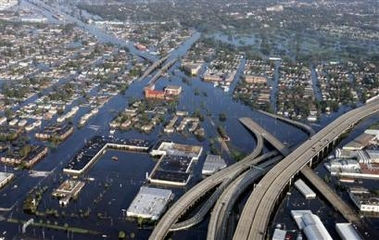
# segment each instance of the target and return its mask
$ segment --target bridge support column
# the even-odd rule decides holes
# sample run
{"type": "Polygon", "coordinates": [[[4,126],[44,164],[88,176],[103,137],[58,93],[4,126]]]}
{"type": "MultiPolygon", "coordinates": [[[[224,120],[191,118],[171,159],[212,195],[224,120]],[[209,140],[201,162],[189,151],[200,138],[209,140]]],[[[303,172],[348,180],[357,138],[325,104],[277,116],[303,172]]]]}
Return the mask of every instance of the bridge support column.
{"type": "Polygon", "coordinates": [[[290,185],[291,187],[294,177],[293,175],[290,179],[289,183],[289,187],[290,185]]]}

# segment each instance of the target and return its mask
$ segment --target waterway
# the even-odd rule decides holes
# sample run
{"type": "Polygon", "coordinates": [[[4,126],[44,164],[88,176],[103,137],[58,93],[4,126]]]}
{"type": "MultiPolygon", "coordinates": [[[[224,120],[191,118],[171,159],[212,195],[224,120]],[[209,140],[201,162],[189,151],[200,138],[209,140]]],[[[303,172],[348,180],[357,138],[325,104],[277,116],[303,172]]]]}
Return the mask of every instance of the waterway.
{"type": "MultiPolygon", "coordinates": [[[[125,108],[130,99],[142,97],[142,90],[149,78],[131,84],[125,95],[121,94],[114,97],[102,107],[97,115],[90,119],[86,127],[76,128],[73,134],[69,139],[50,151],[47,157],[39,162],[33,170],[47,171],[56,170],[47,178],[37,178],[29,176],[28,172],[20,170],[15,171],[17,177],[12,183],[0,192],[0,207],[5,208],[10,207],[17,202],[12,211],[0,213],[4,216],[27,220],[32,217],[39,221],[38,217],[26,215],[22,210],[22,202],[25,198],[25,194],[38,184],[49,187],[48,191],[44,196],[39,210],[44,210],[50,208],[56,208],[67,213],[74,213],[73,217],[59,218],[50,220],[61,225],[67,222],[74,226],[78,226],[101,232],[111,238],[117,235],[119,230],[123,230],[129,233],[134,232],[137,239],[145,239],[149,234],[151,230],[138,230],[138,223],[126,221],[121,218],[121,209],[126,209],[138,191],[139,187],[145,183],[145,174],[151,170],[156,161],[147,155],[118,152],[109,152],[93,166],[86,176],[95,178],[94,182],[88,181],[77,201],[65,208],[59,208],[56,199],[51,199],[50,192],[68,177],[62,174],[62,169],[71,159],[76,152],[94,135],[109,135],[108,123],[116,116],[117,112],[125,108]],[[86,219],[76,218],[75,214],[81,209],[85,211],[84,207],[90,207],[91,215],[86,219]],[[105,182],[111,183],[111,187],[107,190],[99,204],[94,204],[93,200],[102,192],[105,182]],[[107,214],[105,219],[101,219],[97,216],[99,212],[107,214]],[[119,161],[110,161],[112,155],[118,156],[119,161]]],[[[157,84],[157,89],[161,89],[168,84],[180,85],[184,88],[177,109],[192,112],[199,109],[204,115],[208,116],[202,124],[206,132],[206,139],[202,142],[191,136],[186,136],[176,133],[168,136],[162,135],[162,126],[158,126],[151,134],[144,134],[136,131],[116,132],[116,136],[128,138],[141,138],[155,142],[159,139],[163,138],[182,143],[202,145],[205,152],[209,152],[209,141],[217,136],[217,130],[210,124],[209,117],[217,124],[223,124],[231,139],[232,148],[247,154],[255,148],[255,138],[239,123],[238,118],[247,116],[251,117],[264,127],[272,132],[282,141],[291,145],[304,140],[307,136],[299,130],[254,111],[247,107],[233,100],[231,95],[218,88],[214,88],[212,84],[206,83],[197,78],[191,78],[188,84],[182,81],[182,74],[178,68],[180,64],[178,63],[169,70],[167,77],[162,77],[157,84]],[[219,113],[226,113],[228,119],[222,123],[218,119],[219,113]],[[200,91],[201,95],[195,95],[196,90],[200,91]],[[174,71],[180,73],[174,75],[174,71]]],[[[187,189],[201,179],[201,170],[205,155],[203,154],[199,161],[193,167],[193,175],[187,188],[181,189],[172,189],[175,193],[177,198],[187,189]]],[[[192,239],[202,239],[206,233],[203,224],[185,232],[187,240],[191,236],[198,236],[192,239]]],[[[0,230],[9,232],[9,237],[19,233],[19,228],[13,224],[2,222],[0,230]]],[[[55,231],[49,231],[45,229],[44,234],[47,239],[52,238],[58,239],[67,238],[66,233],[55,231]]],[[[42,238],[42,229],[32,227],[27,230],[28,235],[42,238]]],[[[86,108],[81,108],[73,120],[76,126],[80,117],[88,111],[86,108]]],[[[70,235],[70,239],[93,239],[91,235],[74,236],[70,235]]],[[[224,152],[223,156],[229,164],[233,164],[234,160],[224,152]]],[[[183,233],[179,232],[173,235],[174,239],[180,239],[183,233]]],[[[183,49],[178,50],[177,54],[185,53],[185,48],[189,46],[184,44],[183,49]]],[[[31,132],[30,137],[34,141],[32,136],[35,132],[31,132]]],[[[4,170],[4,166],[1,166],[0,170],[4,170]]]]}
{"type": "MultiPolygon", "coordinates": [[[[33,218],[37,221],[41,219],[62,225],[66,223],[70,225],[89,229],[99,232],[107,239],[115,239],[120,230],[125,231],[128,235],[135,234],[135,239],[145,239],[150,235],[151,229],[139,229],[138,223],[131,221],[126,221],[123,217],[122,209],[127,209],[141,186],[147,184],[145,179],[146,173],[151,171],[157,161],[148,155],[127,152],[109,151],[85,174],[84,178],[93,178],[95,181],[88,181],[77,199],[64,208],[59,207],[56,199],[51,198],[51,192],[64,180],[69,178],[62,173],[62,169],[83,146],[87,140],[96,135],[109,135],[109,122],[122,110],[126,107],[130,99],[142,98],[142,89],[150,79],[149,77],[132,84],[124,94],[120,94],[114,97],[102,107],[97,115],[90,119],[87,125],[82,128],[76,128],[72,136],[66,141],[54,148],[50,149],[48,156],[39,162],[33,169],[41,171],[54,171],[50,176],[41,178],[31,177],[26,170],[14,170],[17,179],[0,191],[0,208],[9,208],[13,206],[12,210],[7,212],[0,212],[0,216],[25,220],[33,218]],[[53,208],[58,209],[61,217],[40,218],[26,214],[22,210],[22,204],[27,192],[37,185],[48,186],[48,190],[43,196],[39,210],[42,211],[53,208]],[[88,209],[92,210],[87,218],[78,217],[77,214],[88,209]],[[118,156],[118,161],[111,161],[113,156],[118,156]]],[[[292,145],[298,144],[306,139],[306,134],[296,128],[252,110],[238,102],[233,100],[232,95],[225,93],[222,89],[214,88],[212,84],[203,82],[199,77],[184,77],[184,73],[179,70],[180,63],[176,63],[156,84],[156,89],[162,89],[168,85],[181,85],[184,91],[178,101],[177,109],[191,112],[200,111],[206,118],[201,124],[205,129],[206,137],[202,142],[191,135],[187,136],[177,133],[170,135],[162,135],[163,126],[159,125],[151,133],[147,134],[132,130],[126,132],[116,131],[115,136],[126,138],[139,138],[149,140],[153,143],[161,139],[168,139],[176,142],[204,146],[204,153],[209,152],[209,141],[217,136],[217,132],[210,122],[211,119],[217,125],[223,125],[231,139],[229,147],[235,150],[247,154],[255,148],[255,139],[250,132],[239,123],[238,118],[243,117],[251,117],[283,142],[292,145]],[[227,117],[225,122],[219,121],[219,113],[225,113],[227,117]]],[[[33,227],[28,227],[26,236],[41,239],[99,239],[101,236],[81,235],[33,227]]],[[[203,223],[189,230],[178,232],[171,235],[172,239],[205,239],[208,217],[203,223]]],[[[202,179],[201,170],[206,154],[203,154],[193,167],[193,173],[189,185],[184,188],[169,188],[174,191],[176,200],[188,189],[202,179]]],[[[0,225],[0,232],[6,232],[6,236],[10,238],[15,236],[20,237],[20,225],[9,223],[2,221],[0,225]]],[[[171,58],[183,56],[200,35],[196,32],[192,37],[171,54],[171,58]]],[[[314,127],[318,130],[347,110],[342,108],[339,112],[322,118],[320,124],[314,127]]],[[[73,120],[74,124],[78,125],[79,118],[89,110],[85,108],[81,108],[73,120]]],[[[235,161],[225,151],[222,155],[230,166],[235,161]]],[[[97,28],[81,25],[99,37],[103,33],[97,33],[97,28]]],[[[34,131],[29,134],[32,142],[36,141],[33,137],[34,131]]],[[[0,170],[5,170],[4,166],[0,164],[0,170]]],[[[267,144],[265,150],[272,148],[267,144]]],[[[109,40],[109,36],[102,36],[109,40]]]]}

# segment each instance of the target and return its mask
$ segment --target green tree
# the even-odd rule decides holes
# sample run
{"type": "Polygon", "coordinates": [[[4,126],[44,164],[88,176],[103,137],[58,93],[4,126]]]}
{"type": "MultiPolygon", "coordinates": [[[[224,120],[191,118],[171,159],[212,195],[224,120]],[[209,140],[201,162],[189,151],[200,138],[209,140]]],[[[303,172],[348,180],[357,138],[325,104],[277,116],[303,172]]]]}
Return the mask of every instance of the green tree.
{"type": "Polygon", "coordinates": [[[126,237],[126,233],[123,231],[119,231],[118,238],[121,239],[125,239],[126,237]]]}

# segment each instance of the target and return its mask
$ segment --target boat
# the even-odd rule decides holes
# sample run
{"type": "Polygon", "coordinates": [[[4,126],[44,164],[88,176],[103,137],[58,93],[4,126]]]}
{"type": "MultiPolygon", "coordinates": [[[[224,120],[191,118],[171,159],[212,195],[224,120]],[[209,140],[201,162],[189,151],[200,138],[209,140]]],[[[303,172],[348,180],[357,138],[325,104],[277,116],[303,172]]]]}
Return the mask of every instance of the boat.
{"type": "Polygon", "coordinates": [[[118,161],[118,157],[116,156],[114,156],[113,155],[112,160],[117,161],[118,161]]]}

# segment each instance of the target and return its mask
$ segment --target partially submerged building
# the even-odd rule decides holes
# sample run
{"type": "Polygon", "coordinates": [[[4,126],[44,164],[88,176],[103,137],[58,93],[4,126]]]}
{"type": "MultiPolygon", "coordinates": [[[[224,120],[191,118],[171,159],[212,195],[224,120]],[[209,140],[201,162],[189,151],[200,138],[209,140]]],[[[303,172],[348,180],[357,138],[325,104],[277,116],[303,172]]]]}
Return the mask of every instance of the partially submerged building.
{"type": "Polygon", "coordinates": [[[291,210],[291,214],[295,221],[299,229],[303,231],[306,236],[308,240],[332,240],[332,238],[323,224],[318,216],[312,213],[312,211],[308,210],[291,210]]]}
{"type": "Polygon", "coordinates": [[[306,184],[303,180],[300,179],[296,181],[294,185],[302,194],[306,199],[312,199],[316,198],[316,193],[307,185],[306,184]]]}
{"type": "Polygon", "coordinates": [[[0,189],[4,187],[6,185],[14,178],[14,174],[13,173],[1,172],[0,173],[0,189]]]}
{"type": "Polygon", "coordinates": [[[377,193],[372,192],[367,189],[362,187],[357,187],[359,188],[350,188],[349,195],[351,199],[357,207],[361,212],[372,213],[379,213],[379,197],[377,193]]]}
{"type": "Polygon", "coordinates": [[[344,146],[343,147],[344,150],[361,150],[372,143],[376,138],[376,136],[374,135],[364,133],[359,136],[344,146]]]}
{"type": "Polygon", "coordinates": [[[121,139],[113,137],[96,136],[86,143],[86,144],[74,157],[63,170],[64,173],[72,175],[79,175],[83,173],[95,162],[109,149],[120,150],[124,150],[140,152],[147,152],[150,147],[150,142],[145,140],[135,139],[121,139]]]}
{"type": "Polygon", "coordinates": [[[75,180],[68,179],[62,183],[52,194],[55,197],[61,198],[59,200],[59,204],[62,206],[67,206],[70,200],[77,197],[81,190],[85,185],[85,183],[84,182],[75,180]]]}
{"type": "Polygon", "coordinates": [[[216,172],[226,167],[227,166],[224,159],[221,156],[217,155],[208,154],[205,160],[202,170],[202,174],[205,175],[211,175],[216,172]]]}
{"type": "Polygon", "coordinates": [[[160,156],[159,160],[152,171],[148,177],[148,179],[151,183],[167,185],[178,186],[184,186],[188,183],[190,179],[192,166],[193,162],[198,160],[202,152],[202,147],[175,143],[171,142],[162,141],[157,144],[150,153],[153,156],[160,156]]]}
{"type": "Polygon", "coordinates": [[[362,240],[361,236],[356,231],[351,223],[336,223],[336,230],[338,234],[342,240],[362,240]]]}
{"type": "Polygon", "coordinates": [[[174,195],[171,190],[148,187],[142,186],[136,196],[127,210],[127,217],[137,217],[154,220],[158,220],[167,207],[167,204],[173,199],[174,195]]]}

